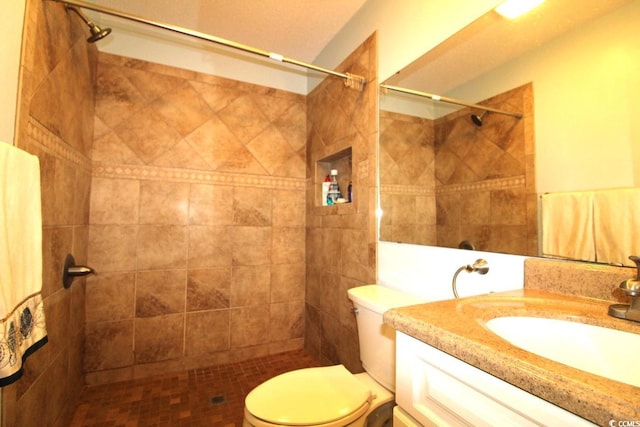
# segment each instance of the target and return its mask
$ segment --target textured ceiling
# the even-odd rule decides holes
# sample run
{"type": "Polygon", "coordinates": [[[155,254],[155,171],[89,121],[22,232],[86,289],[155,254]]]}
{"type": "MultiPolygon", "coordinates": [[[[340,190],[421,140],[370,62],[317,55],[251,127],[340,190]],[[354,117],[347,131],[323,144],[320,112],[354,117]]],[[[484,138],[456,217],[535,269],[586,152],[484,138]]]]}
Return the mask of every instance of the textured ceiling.
{"type": "Polygon", "coordinates": [[[362,6],[366,0],[232,0],[93,0],[95,4],[154,20],[187,28],[307,62],[313,62],[320,52],[362,6]]]}

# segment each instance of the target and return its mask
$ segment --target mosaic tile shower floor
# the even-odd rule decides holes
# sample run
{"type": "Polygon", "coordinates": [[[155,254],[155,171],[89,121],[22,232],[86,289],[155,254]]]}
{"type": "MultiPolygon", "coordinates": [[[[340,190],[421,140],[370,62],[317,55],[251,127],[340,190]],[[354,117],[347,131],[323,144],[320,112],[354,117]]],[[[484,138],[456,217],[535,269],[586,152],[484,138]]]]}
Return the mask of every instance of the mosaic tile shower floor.
{"type": "Polygon", "coordinates": [[[319,362],[303,351],[294,351],[240,362],[137,380],[105,385],[87,387],[74,414],[71,427],[148,427],[152,426],[183,427],[242,427],[244,401],[246,394],[259,384],[272,377],[284,372],[307,367],[320,366],[319,362]]]}

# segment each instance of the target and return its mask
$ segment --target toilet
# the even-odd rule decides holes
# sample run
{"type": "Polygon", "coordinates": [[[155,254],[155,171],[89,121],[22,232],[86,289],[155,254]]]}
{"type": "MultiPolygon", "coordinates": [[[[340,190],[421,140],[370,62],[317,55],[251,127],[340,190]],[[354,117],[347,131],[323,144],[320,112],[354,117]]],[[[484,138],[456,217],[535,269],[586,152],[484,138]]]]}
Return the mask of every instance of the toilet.
{"type": "Polygon", "coordinates": [[[341,365],[301,369],[279,375],[259,385],[248,394],[245,400],[244,427],[303,426],[342,427],[346,426],[359,427],[384,427],[392,425],[394,401],[395,373],[395,330],[383,322],[382,313],[392,308],[423,303],[421,299],[378,285],[366,285],[348,290],[348,295],[355,308],[361,359],[365,373],[353,374],[341,365]]]}

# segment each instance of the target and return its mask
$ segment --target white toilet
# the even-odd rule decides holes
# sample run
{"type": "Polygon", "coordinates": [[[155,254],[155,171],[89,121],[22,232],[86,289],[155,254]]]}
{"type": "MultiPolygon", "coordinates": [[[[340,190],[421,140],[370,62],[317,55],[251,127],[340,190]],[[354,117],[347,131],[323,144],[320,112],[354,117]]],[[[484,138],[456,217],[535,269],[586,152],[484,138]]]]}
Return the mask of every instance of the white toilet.
{"type": "Polygon", "coordinates": [[[355,307],[361,359],[365,372],[353,375],[342,365],[302,369],[278,375],[253,389],[246,397],[243,427],[306,426],[339,427],[348,426],[358,427],[363,426],[376,427],[391,426],[393,417],[395,373],[395,330],[383,323],[382,315],[387,309],[422,303],[421,299],[378,285],[369,285],[350,289],[348,294],[355,307]]]}

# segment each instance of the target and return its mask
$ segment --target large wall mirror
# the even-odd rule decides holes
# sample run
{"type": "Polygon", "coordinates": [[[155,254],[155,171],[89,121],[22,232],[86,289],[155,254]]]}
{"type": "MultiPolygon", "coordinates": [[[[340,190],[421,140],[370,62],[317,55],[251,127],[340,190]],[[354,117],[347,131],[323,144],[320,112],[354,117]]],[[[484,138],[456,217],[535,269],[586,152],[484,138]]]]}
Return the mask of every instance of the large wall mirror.
{"type": "MultiPolygon", "coordinates": [[[[586,191],[640,186],[640,33],[640,0],[589,0],[578,5],[570,0],[549,0],[523,17],[509,22],[492,10],[384,82],[382,86],[395,86],[522,114],[521,118],[433,100],[429,98],[382,89],[380,104],[380,192],[381,208],[380,239],[386,241],[464,248],[531,256],[539,255],[539,198],[544,193],[586,191]],[[482,119],[482,124],[474,123],[472,115],[482,119]]],[[[615,224],[623,235],[632,224],[615,224]]]]}

